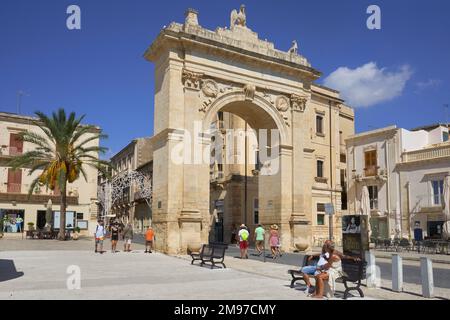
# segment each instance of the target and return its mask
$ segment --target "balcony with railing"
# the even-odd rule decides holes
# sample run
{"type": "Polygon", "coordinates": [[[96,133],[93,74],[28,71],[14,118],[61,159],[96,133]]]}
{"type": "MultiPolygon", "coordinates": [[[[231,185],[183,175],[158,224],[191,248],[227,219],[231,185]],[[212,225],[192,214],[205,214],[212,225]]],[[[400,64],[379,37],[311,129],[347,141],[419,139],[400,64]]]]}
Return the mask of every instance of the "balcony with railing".
{"type": "Polygon", "coordinates": [[[443,205],[444,201],[443,194],[424,194],[418,195],[411,200],[413,200],[412,207],[412,212],[429,213],[436,213],[438,214],[443,213],[443,205]]]}
{"type": "Polygon", "coordinates": [[[22,185],[17,183],[7,183],[7,192],[10,193],[21,193],[21,189],[22,185]]]}
{"type": "Polygon", "coordinates": [[[423,161],[443,158],[450,157],[450,143],[446,142],[441,144],[435,145],[431,147],[413,151],[405,152],[402,155],[402,163],[406,163],[419,161],[423,161]]]}
{"type": "Polygon", "coordinates": [[[370,166],[363,169],[364,171],[364,176],[367,177],[374,177],[378,175],[378,171],[379,167],[377,166],[370,166]]]}
{"type": "Polygon", "coordinates": [[[11,146],[4,145],[0,146],[0,157],[4,157],[11,158],[11,157],[23,154],[23,148],[21,147],[11,146]]]}
{"type": "MultiPolygon", "coordinates": [[[[50,198],[54,204],[59,204],[61,197],[53,191],[47,190],[42,190],[38,186],[30,196],[28,193],[30,185],[28,184],[8,183],[0,184],[0,201],[3,202],[30,203],[46,203],[50,198]]],[[[68,192],[67,199],[67,203],[70,205],[78,205],[79,199],[78,192],[68,192]]]]}

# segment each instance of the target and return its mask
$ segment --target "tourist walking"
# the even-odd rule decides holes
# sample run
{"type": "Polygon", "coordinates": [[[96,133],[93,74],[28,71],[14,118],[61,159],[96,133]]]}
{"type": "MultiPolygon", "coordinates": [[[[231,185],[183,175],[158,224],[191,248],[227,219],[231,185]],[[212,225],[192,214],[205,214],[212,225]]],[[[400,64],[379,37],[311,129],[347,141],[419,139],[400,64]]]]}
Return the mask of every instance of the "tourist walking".
{"type": "Polygon", "coordinates": [[[129,221],[123,231],[124,247],[124,251],[126,252],[130,252],[131,250],[131,245],[133,237],[134,236],[132,224],[129,221]]]}
{"type": "Polygon", "coordinates": [[[263,253],[265,237],[265,230],[260,223],[258,226],[255,230],[254,236],[256,248],[257,251],[259,256],[263,253]]]}
{"type": "Polygon", "coordinates": [[[111,252],[114,253],[116,252],[117,243],[119,239],[119,227],[117,223],[114,223],[111,227],[111,252]]]}
{"type": "Polygon", "coordinates": [[[98,252],[102,254],[104,253],[103,250],[103,243],[106,233],[105,227],[104,226],[104,222],[101,220],[99,220],[97,226],[96,225],[96,230],[94,235],[95,239],[95,250],[96,254],[98,252]]]}
{"type": "Polygon", "coordinates": [[[272,254],[272,258],[275,259],[279,254],[281,257],[280,246],[280,242],[278,230],[278,226],[275,224],[271,226],[271,227],[269,235],[269,242],[271,249],[272,254]]]}
{"type": "Polygon", "coordinates": [[[145,234],[146,240],[145,249],[145,253],[152,253],[154,238],[154,232],[151,226],[149,226],[146,232],[146,236],[145,234]]]}
{"type": "Polygon", "coordinates": [[[242,224],[238,233],[239,239],[239,244],[241,256],[241,259],[248,259],[248,244],[249,232],[245,224],[242,224]]]}

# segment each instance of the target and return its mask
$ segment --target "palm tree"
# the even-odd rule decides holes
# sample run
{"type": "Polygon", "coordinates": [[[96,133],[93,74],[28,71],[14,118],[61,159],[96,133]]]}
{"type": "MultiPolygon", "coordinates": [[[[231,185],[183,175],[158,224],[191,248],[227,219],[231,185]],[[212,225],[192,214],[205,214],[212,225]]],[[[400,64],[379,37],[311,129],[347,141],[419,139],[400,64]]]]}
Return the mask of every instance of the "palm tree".
{"type": "Polygon", "coordinates": [[[90,125],[81,125],[84,115],[78,118],[73,111],[67,118],[65,109],[60,109],[49,117],[41,112],[35,112],[37,119],[32,122],[42,130],[42,134],[28,131],[21,133],[21,139],[34,145],[34,149],[17,156],[8,164],[14,169],[25,167],[30,167],[29,176],[38,171],[41,171],[38,177],[34,179],[29,188],[28,194],[31,195],[36,186],[45,186],[51,190],[59,189],[61,197],[60,222],[59,240],[65,240],[65,235],[67,196],[67,183],[73,183],[81,174],[87,182],[86,166],[90,166],[106,174],[105,169],[109,166],[108,162],[99,159],[99,153],[105,153],[107,149],[96,145],[92,145],[92,141],[108,137],[90,125]]]}

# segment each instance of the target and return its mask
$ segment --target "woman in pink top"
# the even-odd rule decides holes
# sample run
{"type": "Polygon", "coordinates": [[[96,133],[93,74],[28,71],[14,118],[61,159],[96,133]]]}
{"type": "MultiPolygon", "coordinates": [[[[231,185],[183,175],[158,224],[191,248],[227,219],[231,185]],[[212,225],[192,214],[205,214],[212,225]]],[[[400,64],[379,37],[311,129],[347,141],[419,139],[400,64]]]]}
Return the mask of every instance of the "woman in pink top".
{"type": "Polygon", "coordinates": [[[269,238],[269,242],[271,249],[273,259],[275,259],[277,255],[277,254],[281,253],[279,251],[280,240],[279,242],[278,226],[274,224],[274,225],[271,226],[269,238]]]}

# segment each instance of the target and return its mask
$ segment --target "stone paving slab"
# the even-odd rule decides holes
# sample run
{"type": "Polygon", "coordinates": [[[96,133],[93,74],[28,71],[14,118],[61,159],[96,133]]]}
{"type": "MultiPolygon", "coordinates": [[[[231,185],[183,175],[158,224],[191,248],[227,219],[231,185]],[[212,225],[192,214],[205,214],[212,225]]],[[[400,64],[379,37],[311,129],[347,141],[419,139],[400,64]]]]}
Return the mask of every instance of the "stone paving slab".
{"type": "Polygon", "coordinates": [[[284,281],[232,269],[213,269],[191,265],[187,261],[157,253],[145,254],[141,250],[134,253],[106,253],[102,255],[92,252],[56,250],[52,251],[8,251],[0,252],[0,266],[1,274],[9,273],[13,270],[6,270],[4,261],[8,260],[14,262],[15,272],[23,272],[23,276],[10,280],[0,282],[0,299],[186,299],[190,300],[203,299],[228,299],[233,300],[250,299],[267,300],[265,299],[298,300],[306,298],[299,291],[290,289],[284,281]],[[78,265],[81,269],[81,290],[68,290],[66,286],[67,277],[66,270],[69,265],[78,265]]]}
{"type": "MultiPolygon", "coordinates": [[[[236,258],[227,258],[225,261],[227,267],[237,270],[284,281],[285,285],[289,285],[291,277],[286,271],[290,269],[298,269],[298,266],[278,264],[264,262],[253,260],[243,260],[236,258]]],[[[390,281],[381,280],[379,288],[373,289],[363,286],[362,289],[367,299],[411,300],[421,300],[426,299],[421,296],[421,286],[412,284],[404,284],[404,292],[400,293],[394,292],[390,289],[392,285],[390,281]]],[[[435,300],[450,299],[450,289],[435,288],[435,300]]],[[[337,297],[342,296],[338,293],[344,291],[344,285],[340,283],[337,283],[337,297]]],[[[179,256],[179,258],[189,261],[191,260],[189,256],[179,256]]]]}

